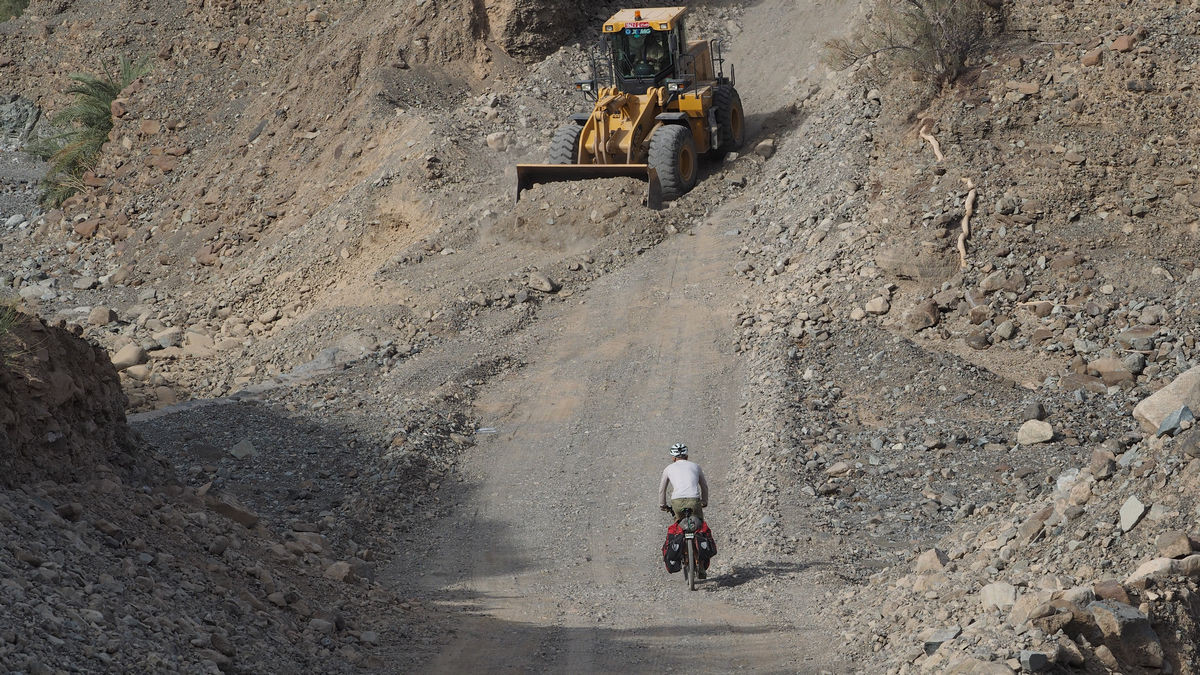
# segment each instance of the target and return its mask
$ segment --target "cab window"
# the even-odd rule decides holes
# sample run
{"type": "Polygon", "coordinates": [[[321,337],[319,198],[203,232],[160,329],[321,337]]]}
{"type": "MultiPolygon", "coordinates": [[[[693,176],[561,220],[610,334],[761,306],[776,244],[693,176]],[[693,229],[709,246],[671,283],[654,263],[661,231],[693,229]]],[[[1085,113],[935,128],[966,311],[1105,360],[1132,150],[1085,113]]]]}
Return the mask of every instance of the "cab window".
{"type": "Polygon", "coordinates": [[[614,36],[614,58],[617,70],[623,79],[639,79],[656,78],[672,66],[669,45],[669,33],[664,31],[656,31],[649,28],[627,28],[614,36]]]}

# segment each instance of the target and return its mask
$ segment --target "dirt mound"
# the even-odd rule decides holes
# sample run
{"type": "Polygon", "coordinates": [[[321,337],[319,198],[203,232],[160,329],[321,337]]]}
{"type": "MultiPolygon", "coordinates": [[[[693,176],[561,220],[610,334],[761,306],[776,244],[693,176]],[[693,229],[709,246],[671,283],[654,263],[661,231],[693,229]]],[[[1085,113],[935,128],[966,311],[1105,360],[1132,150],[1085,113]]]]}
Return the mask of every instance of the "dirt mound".
{"type": "Polygon", "coordinates": [[[539,185],[526,192],[521,201],[491,228],[490,234],[500,238],[552,247],[564,250],[587,245],[612,233],[625,231],[635,224],[638,230],[645,228],[647,222],[657,220],[656,214],[645,207],[646,182],[623,178],[539,185]]]}
{"type": "Polygon", "coordinates": [[[116,371],[104,350],[78,337],[79,329],[68,330],[61,325],[52,326],[35,317],[19,315],[11,332],[0,338],[0,485],[9,486],[41,480],[72,480],[94,475],[103,464],[133,470],[148,455],[126,425],[125,409],[127,404],[116,371]]]}

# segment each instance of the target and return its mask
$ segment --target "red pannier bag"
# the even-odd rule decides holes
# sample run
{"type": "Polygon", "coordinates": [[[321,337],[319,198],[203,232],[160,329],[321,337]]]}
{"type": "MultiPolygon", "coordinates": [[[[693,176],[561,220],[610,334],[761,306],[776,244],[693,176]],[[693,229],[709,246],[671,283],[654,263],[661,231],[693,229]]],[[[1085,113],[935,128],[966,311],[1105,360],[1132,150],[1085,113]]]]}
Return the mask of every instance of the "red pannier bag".
{"type": "Polygon", "coordinates": [[[680,571],[682,568],[686,541],[685,540],[683,531],[678,524],[673,524],[668,528],[667,536],[662,548],[663,561],[668,572],[673,574],[680,571]]]}
{"type": "Polygon", "coordinates": [[[717,554],[717,548],[715,543],[715,539],[710,528],[705,521],[697,532],[697,545],[698,555],[703,569],[707,570],[711,559],[717,554]]]}

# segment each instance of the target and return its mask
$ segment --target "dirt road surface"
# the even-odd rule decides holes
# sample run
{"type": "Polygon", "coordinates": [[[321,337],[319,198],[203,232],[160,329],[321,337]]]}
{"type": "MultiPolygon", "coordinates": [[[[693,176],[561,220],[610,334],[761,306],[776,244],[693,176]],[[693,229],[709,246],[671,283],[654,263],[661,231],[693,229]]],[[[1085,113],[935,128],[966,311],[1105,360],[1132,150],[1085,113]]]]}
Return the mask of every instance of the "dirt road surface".
{"type": "Polygon", "coordinates": [[[691,237],[679,237],[593,287],[580,302],[541,322],[537,361],[492,386],[479,403],[480,419],[498,432],[481,441],[463,467],[469,478],[457,516],[437,526],[445,545],[431,562],[420,550],[400,561],[400,577],[418,576],[424,591],[472,612],[474,618],[429,666],[431,672],[523,671],[528,669],[583,672],[652,671],[810,671],[821,667],[822,644],[831,637],[830,627],[820,624],[816,592],[800,573],[785,596],[773,599],[788,611],[767,611],[745,593],[756,576],[802,570],[802,564],[766,570],[746,568],[727,556],[719,556],[698,592],[688,593],[680,575],[668,576],[657,557],[667,518],[655,508],[655,491],[671,442],[686,441],[708,474],[713,493],[708,518],[719,533],[729,449],[735,441],[740,377],[727,337],[741,290],[729,274],[728,222],[708,222],[691,237]]]}
{"type": "MultiPolygon", "coordinates": [[[[739,302],[751,290],[730,274],[735,239],[724,234],[738,225],[739,203],[730,203],[687,236],[677,237],[645,254],[638,262],[600,280],[574,304],[563,306],[539,320],[527,367],[493,383],[478,402],[478,419],[497,433],[484,436],[466,459],[456,515],[431,527],[442,545],[433,555],[418,549],[400,557],[393,572],[401,584],[468,612],[453,641],[427,666],[430,672],[528,671],[579,672],[815,672],[837,668],[825,660],[837,630],[819,610],[823,589],[810,572],[823,564],[820,551],[804,551],[790,560],[755,566],[741,564],[731,551],[718,556],[698,592],[689,594],[680,575],[667,575],[658,555],[667,522],[655,503],[659,474],[670,458],[666,450],[674,441],[687,443],[709,477],[712,494],[707,516],[720,539],[723,504],[744,384],[730,338],[739,302]]],[[[837,23],[849,4],[764,2],[748,11],[732,55],[748,59],[741,72],[756,72],[742,86],[748,116],[761,118],[783,104],[776,88],[812,76],[817,32],[837,23]],[[780,22],[794,30],[773,54],[757,53],[758,34],[782,39],[780,22]]]]}

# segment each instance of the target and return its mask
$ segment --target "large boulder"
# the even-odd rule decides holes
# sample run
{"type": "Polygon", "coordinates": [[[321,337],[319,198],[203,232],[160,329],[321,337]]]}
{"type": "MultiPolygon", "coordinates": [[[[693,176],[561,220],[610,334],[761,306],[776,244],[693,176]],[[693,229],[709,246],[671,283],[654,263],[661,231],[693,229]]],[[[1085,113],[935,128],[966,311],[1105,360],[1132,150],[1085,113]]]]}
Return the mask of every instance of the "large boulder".
{"type": "Polygon", "coordinates": [[[1200,366],[1196,366],[1183,373],[1165,387],[1138,403],[1134,410],[1134,415],[1142,424],[1145,429],[1152,433],[1157,431],[1162,423],[1168,416],[1186,406],[1193,411],[1200,410],[1200,366]]]}
{"type": "Polygon", "coordinates": [[[1132,665],[1159,668],[1164,664],[1164,654],[1162,646],[1146,615],[1137,609],[1119,602],[1108,600],[1093,602],[1088,607],[1103,635],[1106,645],[1124,662],[1132,665]]]}

